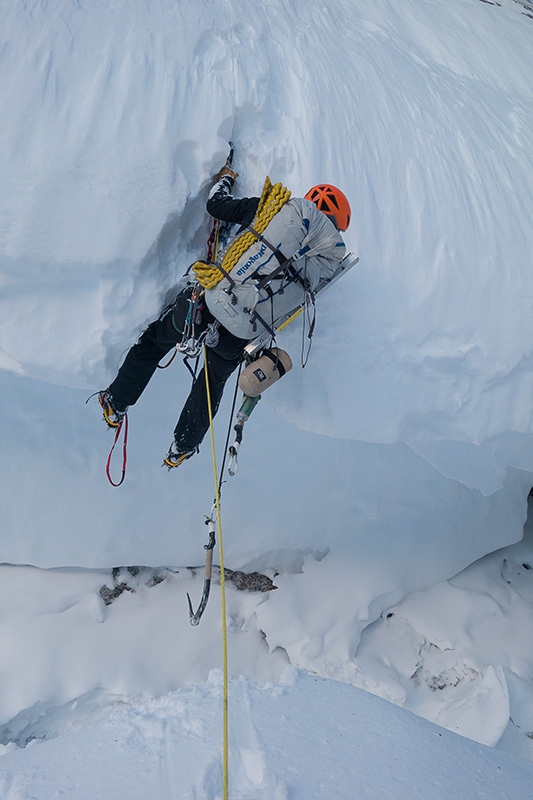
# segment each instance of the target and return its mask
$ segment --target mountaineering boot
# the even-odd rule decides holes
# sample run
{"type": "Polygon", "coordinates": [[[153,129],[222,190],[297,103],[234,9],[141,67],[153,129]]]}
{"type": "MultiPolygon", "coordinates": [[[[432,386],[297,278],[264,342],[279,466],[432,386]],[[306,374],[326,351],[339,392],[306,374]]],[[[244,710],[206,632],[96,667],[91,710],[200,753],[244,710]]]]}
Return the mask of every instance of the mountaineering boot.
{"type": "Polygon", "coordinates": [[[167,466],[169,470],[182,464],[186,460],[192,457],[198,450],[197,448],[187,451],[180,450],[180,449],[175,440],[174,440],[171,445],[162,465],[167,466]]]}
{"type": "Polygon", "coordinates": [[[104,390],[98,393],[98,397],[103,413],[104,420],[110,428],[118,428],[121,424],[126,414],[127,409],[121,410],[118,409],[112,396],[108,390],[104,390]]]}

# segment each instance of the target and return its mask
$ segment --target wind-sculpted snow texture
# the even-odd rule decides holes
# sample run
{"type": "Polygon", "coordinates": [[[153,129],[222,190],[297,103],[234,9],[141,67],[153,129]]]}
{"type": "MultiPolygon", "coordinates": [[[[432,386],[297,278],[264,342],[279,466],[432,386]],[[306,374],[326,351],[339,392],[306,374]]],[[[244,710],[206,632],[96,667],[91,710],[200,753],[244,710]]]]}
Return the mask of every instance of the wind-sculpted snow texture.
{"type": "MultiPolygon", "coordinates": [[[[329,181],[342,188],[352,203],[353,221],[345,241],[361,262],[320,299],[310,361],[301,369],[302,325],[289,326],[277,343],[290,352],[296,368],[266,393],[246,427],[238,475],[223,484],[224,541],[228,568],[276,575],[277,590],[265,595],[250,616],[271,650],[319,674],[368,686],[354,660],[363,630],[408,595],[449,579],[483,555],[521,540],[533,474],[533,285],[531,276],[533,183],[531,56],[533,28],[526,3],[440,0],[306,2],[302,4],[153,0],[122,3],[37,1],[0,7],[0,393],[1,503],[0,560],[8,564],[103,570],[127,563],[179,569],[200,564],[214,489],[209,445],[173,475],[160,467],[191,378],[179,362],[158,373],[131,413],[127,476],[120,490],[109,486],[103,468],[113,440],[90,394],[108,385],[129,346],[174,294],[189,263],[204,255],[209,226],[204,205],[214,175],[226,158],[228,138],[236,144],[237,195],[258,194],[266,174],[301,195],[316,182],[329,181]]],[[[504,711],[491,733],[492,744],[503,731],[509,681],[493,658],[473,668],[504,711]]],[[[224,444],[230,409],[230,388],[216,420],[216,446],[224,444]]],[[[384,693],[402,704],[403,667],[397,667],[392,688],[384,678],[384,693]]],[[[26,692],[3,714],[6,722],[30,704],[26,692]]],[[[279,678],[278,667],[262,666],[256,672],[279,678]]],[[[415,646],[433,645],[423,631],[415,646]]],[[[463,675],[461,664],[441,667],[463,675]]]]}

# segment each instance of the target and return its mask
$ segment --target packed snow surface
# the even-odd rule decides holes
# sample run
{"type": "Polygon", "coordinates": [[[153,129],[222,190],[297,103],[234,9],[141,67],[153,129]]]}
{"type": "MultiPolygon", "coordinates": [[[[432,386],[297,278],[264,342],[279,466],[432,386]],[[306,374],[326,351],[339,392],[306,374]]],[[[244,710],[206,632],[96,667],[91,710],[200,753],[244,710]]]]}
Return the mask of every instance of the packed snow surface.
{"type": "MultiPolygon", "coordinates": [[[[220,611],[217,583],[201,626],[190,628],[185,593],[199,595],[205,536],[213,498],[213,470],[209,443],[175,475],[160,468],[191,379],[179,361],[157,374],[130,413],[126,481],[112,488],[103,471],[113,440],[92,394],[108,385],[128,348],[177,291],[188,264],[204,255],[209,228],[204,200],[233,140],[238,196],[259,194],[266,174],[298,195],[326,180],[344,189],[354,216],[345,239],[360,264],[320,298],[309,364],[301,369],[302,328],[296,321],[278,338],[296,367],[265,394],[246,427],[238,473],[221,486],[226,567],[272,579],[277,588],[259,593],[228,588],[233,711],[234,797],[351,797],[356,774],[364,797],[440,797],[525,796],[531,766],[508,755],[533,757],[532,543],[522,537],[533,474],[533,227],[531,44],[533,9],[529,2],[461,0],[282,2],[131,0],[128,4],[32,0],[23,4],[0,2],[0,301],[1,593],[0,722],[5,753],[2,789],[6,797],[93,796],[85,782],[116,771],[116,786],[134,784],[138,795],[217,797],[221,794],[218,719],[220,611]],[[475,741],[475,745],[354,689],[355,684],[475,741]],[[407,762],[390,731],[399,725],[412,745],[407,762]],[[420,766],[439,735],[439,769],[420,766]],[[328,736],[338,761],[324,764],[328,736]],[[341,726],[330,738],[332,705],[341,726]],[[365,714],[376,724],[370,741],[365,714]],[[95,778],[92,759],[105,765],[95,778]]],[[[231,386],[214,425],[219,464],[230,419],[231,386]]],[[[121,475],[121,445],[114,452],[112,474],[121,475]]]]}
{"type": "MultiPolygon", "coordinates": [[[[406,713],[369,694],[335,682],[289,671],[276,686],[261,687],[243,678],[232,685],[231,797],[267,800],[343,798],[411,800],[415,797],[466,800],[501,800],[530,796],[533,764],[465,740],[406,713]],[[316,728],[316,719],[323,720],[319,732],[316,728]],[[354,728],[362,734],[354,738],[354,728]]],[[[40,798],[61,797],[89,800],[102,797],[112,800],[157,798],[161,800],[221,797],[219,710],[222,696],[220,676],[214,672],[206,683],[145,702],[124,704],[117,700],[116,709],[84,728],[71,730],[67,739],[57,738],[21,752],[8,752],[2,759],[1,787],[5,798],[40,798]]],[[[71,716],[74,710],[64,709],[64,717],[71,716]]]]}

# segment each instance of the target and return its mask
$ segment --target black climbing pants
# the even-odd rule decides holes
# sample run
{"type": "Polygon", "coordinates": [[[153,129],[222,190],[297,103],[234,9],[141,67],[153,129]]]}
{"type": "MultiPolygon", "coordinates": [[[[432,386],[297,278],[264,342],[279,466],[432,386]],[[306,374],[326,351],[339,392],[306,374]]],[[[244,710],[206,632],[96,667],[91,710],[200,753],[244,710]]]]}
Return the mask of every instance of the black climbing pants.
{"type": "MultiPolygon", "coordinates": [[[[165,310],[158,319],[151,323],[128,353],[115,379],[108,388],[117,410],[123,410],[137,401],[157,368],[158,364],[182,337],[185,321],[189,308],[190,289],[186,289],[178,295],[174,304],[165,310]]],[[[225,383],[240,363],[247,340],[239,339],[220,325],[218,343],[214,348],[206,347],[206,353],[212,412],[216,415],[223,393],[225,383]]],[[[209,426],[207,395],[204,367],[195,379],[174,431],[174,436],[180,450],[191,451],[201,443],[209,426]]],[[[213,319],[205,305],[200,313],[201,318],[196,325],[196,335],[204,331],[213,319]]]]}

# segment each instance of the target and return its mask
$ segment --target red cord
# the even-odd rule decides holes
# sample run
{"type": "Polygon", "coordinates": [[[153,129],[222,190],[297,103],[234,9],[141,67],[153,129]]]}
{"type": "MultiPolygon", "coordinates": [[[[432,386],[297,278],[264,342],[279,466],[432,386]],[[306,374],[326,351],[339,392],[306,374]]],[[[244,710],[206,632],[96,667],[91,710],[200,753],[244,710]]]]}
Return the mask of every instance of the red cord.
{"type": "Polygon", "coordinates": [[[126,413],[117,428],[113,444],[108,457],[106,465],[106,475],[111,485],[118,488],[124,481],[126,473],[127,451],[128,425],[128,417],[126,413]],[[113,452],[118,441],[123,427],[124,427],[123,449],[122,468],[122,475],[120,481],[116,484],[112,479],[110,473],[110,466],[113,452]]]}
{"type": "Polygon", "coordinates": [[[164,369],[170,366],[176,356],[177,352],[177,349],[175,349],[173,354],[167,363],[163,365],[159,364],[157,366],[158,369],[164,369]]]}

